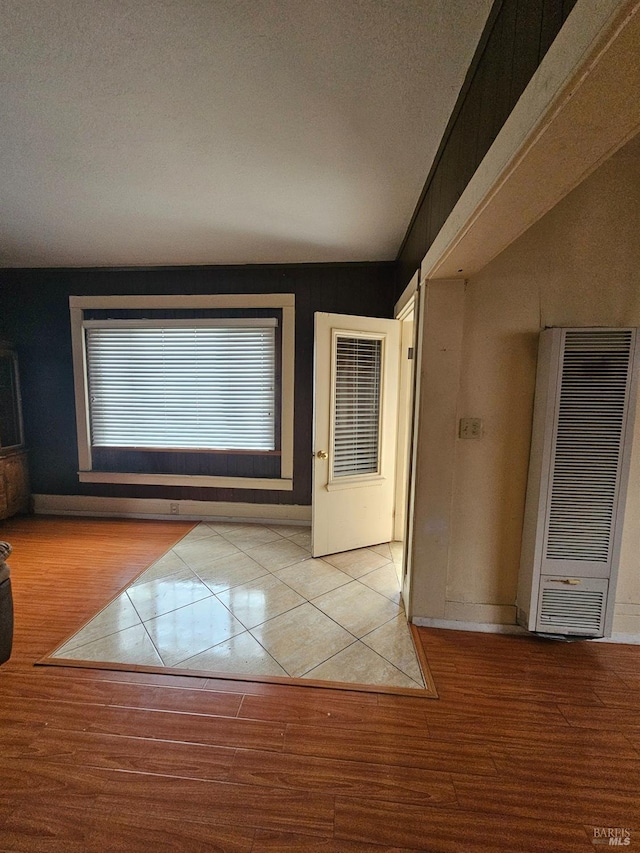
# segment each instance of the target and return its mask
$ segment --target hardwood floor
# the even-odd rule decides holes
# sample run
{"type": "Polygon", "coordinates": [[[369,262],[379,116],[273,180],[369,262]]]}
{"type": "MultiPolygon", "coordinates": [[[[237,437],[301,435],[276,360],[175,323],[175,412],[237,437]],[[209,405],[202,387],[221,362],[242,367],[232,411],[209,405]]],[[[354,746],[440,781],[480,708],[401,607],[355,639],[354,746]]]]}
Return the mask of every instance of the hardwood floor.
{"type": "Polygon", "coordinates": [[[15,545],[11,563],[16,619],[14,655],[0,670],[0,851],[8,851],[188,851],[292,851],[346,853],[420,850],[447,853],[593,851],[594,828],[629,829],[632,851],[640,845],[640,647],[590,643],[561,644],[526,638],[421,629],[420,634],[440,695],[440,700],[178,676],[32,666],[189,529],[187,523],[45,518],[16,518],[0,524],[0,537],[15,545]]]}

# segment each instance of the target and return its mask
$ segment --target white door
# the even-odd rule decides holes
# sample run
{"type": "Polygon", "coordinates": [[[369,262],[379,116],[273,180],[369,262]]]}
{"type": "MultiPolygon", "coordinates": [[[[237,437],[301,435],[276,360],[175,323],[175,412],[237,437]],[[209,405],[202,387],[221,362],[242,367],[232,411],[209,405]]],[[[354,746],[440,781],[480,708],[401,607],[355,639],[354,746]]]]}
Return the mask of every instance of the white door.
{"type": "Polygon", "coordinates": [[[393,320],[322,313],[315,313],[315,366],[312,509],[312,552],[315,557],[390,541],[393,537],[394,521],[397,410],[400,342],[400,321],[393,320]]]}

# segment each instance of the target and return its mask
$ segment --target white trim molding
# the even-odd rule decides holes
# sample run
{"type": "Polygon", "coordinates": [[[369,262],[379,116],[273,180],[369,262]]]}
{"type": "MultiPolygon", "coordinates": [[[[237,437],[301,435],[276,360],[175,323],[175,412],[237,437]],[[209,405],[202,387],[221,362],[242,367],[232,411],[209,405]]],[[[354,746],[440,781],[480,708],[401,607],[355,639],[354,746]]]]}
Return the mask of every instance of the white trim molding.
{"type": "Polygon", "coordinates": [[[88,483],[98,483],[171,486],[233,488],[238,489],[255,489],[285,491],[293,491],[293,481],[282,479],[231,477],[199,475],[164,474],[145,474],[120,472],[78,471],[79,482],[88,483]]]}
{"type": "MultiPolygon", "coordinates": [[[[414,617],[411,621],[415,626],[450,630],[522,636],[538,636],[530,633],[518,625],[490,623],[467,622],[426,617],[414,617]]],[[[575,637],[566,641],[553,638],[539,637],[549,642],[571,642],[584,641],[602,643],[640,645],[640,634],[633,634],[614,632],[611,637],[603,638],[595,638],[575,637]]]]}
{"type": "Polygon", "coordinates": [[[636,645],[640,645],[640,634],[631,634],[616,632],[614,631],[610,637],[593,639],[592,642],[605,643],[636,645]]]}
{"type": "Polygon", "coordinates": [[[295,295],[290,293],[278,294],[265,294],[244,293],[240,294],[171,295],[74,296],[69,297],[70,308],[95,310],[102,309],[164,309],[168,310],[183,309],[280,308],[288,307],[293,308],[295,304],[295,295]]]}
{"type": "Polygon", "coordinates": [[[468,622],[427,617],[414,617],[411,622],[419,627],[427,627],[451,630],[474,632],[503,634],[516,635],[526,635],[529,633],[524,629],[517,625],[492,623],[468,622]]]}
{"type": "Polygon", "coordinates": [[[421,278],[450,278],[460,273],[467,277],[474,275],[547,212],[621,146],[640,131],[640,62],[640,0],[579,0],[425,256],[421,266],[421,278]]]}
{"type": "Polygon", "coordinates": [[[400,320],[404,319],[406,312],[413,309],[415,294],[418,292],[420,283],[420,268],[413,275],[394,307],[394,318],[400,320]]]}
{"type": "Polygon", "coordinates": [[[294,435],[295,324],[295,294],[247,294],[115,296],[69,296],[71,322],[79,471],[79,482],[145,485],[170,485],[279,491],[293,491],[294,435]],[[93,469],[90,434],[86,352],[84,333],[84,312],[89,310],[156,309],[178,310],[185,309],[244,309],[278,309],[282,311],[282,329],[280,446],[281,462],[280,477],[269,478],[204,475],[159,474],[97,471],[93,469]]]}
{"type": "Polygon", "coordinates": [[[38,515],[62,515],[120,517],[184,520],[216,520],[299,525],[303,527],[310,525],[312,507],[300,505],[259,504],[207,501],[105,497],[77,495],[57,495],[33,494],[34,512],[38,515]]]}

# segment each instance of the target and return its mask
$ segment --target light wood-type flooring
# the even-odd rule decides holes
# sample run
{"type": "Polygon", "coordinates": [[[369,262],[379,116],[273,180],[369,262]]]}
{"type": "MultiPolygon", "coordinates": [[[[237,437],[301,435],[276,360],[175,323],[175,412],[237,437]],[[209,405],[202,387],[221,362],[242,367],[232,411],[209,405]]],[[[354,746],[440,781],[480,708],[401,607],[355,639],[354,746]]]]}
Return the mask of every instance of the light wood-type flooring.
{"type": "Polygon", "coordinates": [[[640,647],[585,642],[565,644],[526,638],[423,629],[420,634],[440,696],[439,700],[272,684],[32,665],[189,530],[188,524],[126,520],[19,518],[0,523],[0,537],[15,545],[11,565],[16,618],[14,655],[0,670],[0,851],[218,851],[358,853],[420,850],[447,853],[592,851],[604,830],[630,831],[629,850],[640,849],[640,647]]]}

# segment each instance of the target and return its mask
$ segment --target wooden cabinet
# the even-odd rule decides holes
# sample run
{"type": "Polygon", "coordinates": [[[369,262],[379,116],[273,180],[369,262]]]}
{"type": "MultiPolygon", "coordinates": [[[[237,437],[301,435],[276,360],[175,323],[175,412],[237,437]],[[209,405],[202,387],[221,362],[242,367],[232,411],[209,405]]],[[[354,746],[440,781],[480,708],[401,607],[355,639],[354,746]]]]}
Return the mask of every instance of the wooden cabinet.
{"type": "Polygon", "coordinates": [[[0,450],[0,519],[5,518],[20,512],[25,512],[29,510],[30,497],[27,462],[27,453],[23,450],[4,453],[0,450]]]}
{"type": "Polygon", "coordinates": [[[20,392],[17,359],[15,353],[8,344],[0,342],[0,519],[28,510],[30,497],[28,479],[27,456],[24,448],[20,392]]]}

